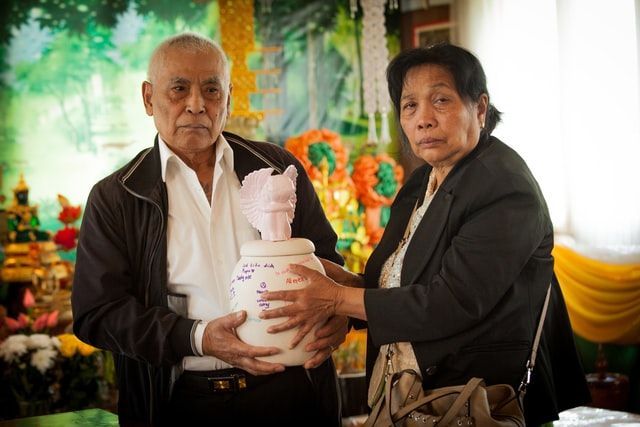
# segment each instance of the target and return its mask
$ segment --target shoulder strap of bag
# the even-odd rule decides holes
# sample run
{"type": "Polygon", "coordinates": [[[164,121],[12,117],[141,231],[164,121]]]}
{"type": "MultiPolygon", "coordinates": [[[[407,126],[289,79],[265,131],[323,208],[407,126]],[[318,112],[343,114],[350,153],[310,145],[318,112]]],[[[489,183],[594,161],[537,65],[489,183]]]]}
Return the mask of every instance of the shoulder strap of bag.
{"type": "MultiPolygon", "coordinates": [[[[439,422],[442,425],[447,425],[457,414],[476,388],[482,384],[482,378],[475,378],[470,379],[458,396],[447,412],[439,422]]],[[[447,395],[453,394],[458,392],[452,389],[447,388],[437,390],[410,404],[402,408],[393,415],[393,421],[396,422],[407,416],[411,412],[428,403],[447,395]]]]}
{"type": "MultiPolygon", "coordinates": [[[[386,401],[384,394],[383,396],[378,399],[371,412],[364,424],[363,427],[373,427],[376,420],[377,420],[383,409],[383,404],[386,406],[390,406],[386,401]]],[[[391,388],[388,386],[384,388],[391,388]]]]}
{"type": "Polygon", "coordinates": [[[548,287],[543,307],[540,316],[530,355],[526,365],[526,371],[518,388],[518,394],[523,396],[526,392],[526,390],[531,380],[531,377],[536,360],[538,348],[543,329],[549,302],[552,283],[550,283],[548,287]]]}
{"type": "Polygon", "coordinates": [[[462,408],[471,396],[474,391],[481,385],[483,380],[479,378],[475,378],[470,379],[458,396],[454,402],[445,414],[436,425],[448,426],[458,414],[462,408]]]}

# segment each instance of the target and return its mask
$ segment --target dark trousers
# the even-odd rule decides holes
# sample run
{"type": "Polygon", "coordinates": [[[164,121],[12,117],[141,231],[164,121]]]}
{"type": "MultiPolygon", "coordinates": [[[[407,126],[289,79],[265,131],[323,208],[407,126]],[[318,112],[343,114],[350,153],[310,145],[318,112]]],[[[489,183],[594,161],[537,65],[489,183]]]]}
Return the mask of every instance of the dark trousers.
{"type": "Polygon", "coordinates": [[[284,372],[265,376],[254,376],[238,369],[229,369],[207,372],[185,372],[175,384],[170,403],[167,409],[167,415],[163,420],[168,425],[197,425],[220,426],[263,425],[292,426],[335,426],[335,414],[324,413],[321,403],[322,396],[318,396],[305,370],[301,367],[289,367],[284,372]]]}

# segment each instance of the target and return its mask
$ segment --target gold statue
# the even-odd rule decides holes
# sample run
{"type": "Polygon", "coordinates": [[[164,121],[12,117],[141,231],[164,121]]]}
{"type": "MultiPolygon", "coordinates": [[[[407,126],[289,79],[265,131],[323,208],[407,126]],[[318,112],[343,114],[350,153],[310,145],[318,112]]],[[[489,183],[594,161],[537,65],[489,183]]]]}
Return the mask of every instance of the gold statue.
{"type": "Polygon", "coordinates": [[[9,237],[10,242],[17,243],[50,241],[51,237],[49,233],[39,230],[40,222],[37,215],[37,206],[30,206],[28,200],[29,188],[24,179],[23,174],[20,174],[20,179],[17,185],[13,190],[14,196],[13,204],[7,210],[9,237]]]}

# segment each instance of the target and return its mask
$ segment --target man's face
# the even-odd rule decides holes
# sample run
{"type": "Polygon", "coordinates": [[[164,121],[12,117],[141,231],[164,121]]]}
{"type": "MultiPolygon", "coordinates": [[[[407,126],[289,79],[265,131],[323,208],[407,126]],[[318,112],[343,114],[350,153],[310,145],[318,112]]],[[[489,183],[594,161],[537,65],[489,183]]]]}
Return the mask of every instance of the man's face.
{"type": "Polygon", "coordinates": [[[202,151],[213,145],[223,130],[229,113],[230,95],[230,85],[221,53],[213,49],[205,51],[192,51],[168,47],[157,60],[151,76],[153,82],[143,82],[143,98],[147,114],[154,117],[155,125],[161,137],[176,154],[188,154],[202,151]]]}

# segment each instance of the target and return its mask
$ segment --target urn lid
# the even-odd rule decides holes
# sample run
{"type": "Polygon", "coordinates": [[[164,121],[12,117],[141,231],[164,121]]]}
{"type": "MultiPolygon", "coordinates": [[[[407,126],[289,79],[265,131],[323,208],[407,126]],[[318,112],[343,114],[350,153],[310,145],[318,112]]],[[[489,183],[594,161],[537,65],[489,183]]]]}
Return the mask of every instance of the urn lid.
{"type": "Polygon", "coordinates": [[[241,256],[255,256],[260,257],[267,256],[271,257],[276,256],[283,256],[309,254],[315,252],[315,246],[310,240],[303,238],[292,238],[287,240],[279,241],[255,240],[244,243],[241,247],[241,256]]]}

